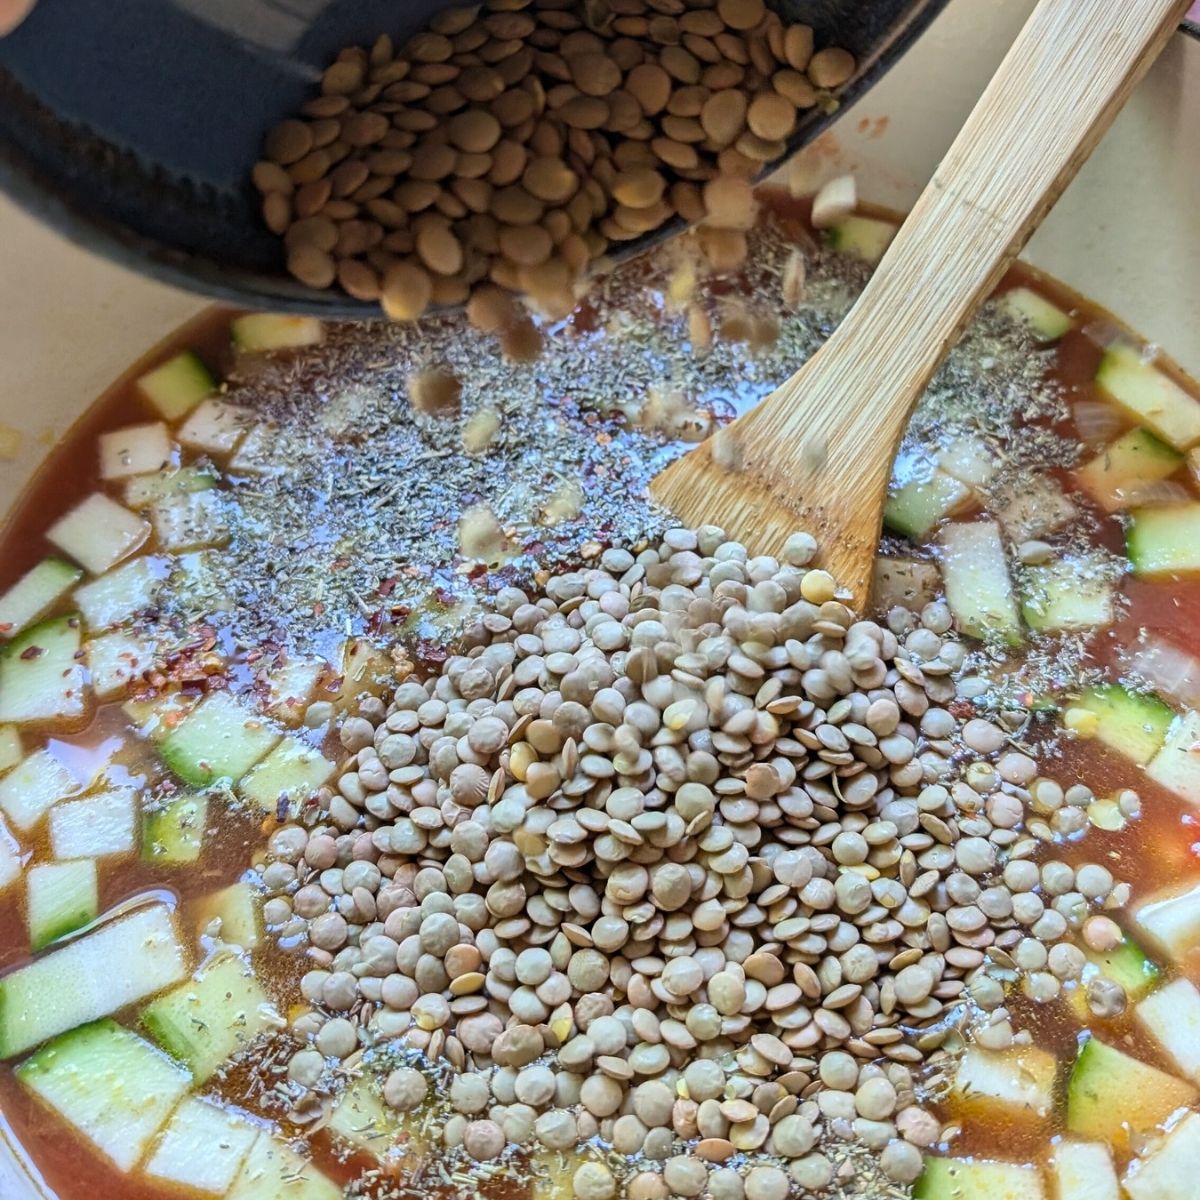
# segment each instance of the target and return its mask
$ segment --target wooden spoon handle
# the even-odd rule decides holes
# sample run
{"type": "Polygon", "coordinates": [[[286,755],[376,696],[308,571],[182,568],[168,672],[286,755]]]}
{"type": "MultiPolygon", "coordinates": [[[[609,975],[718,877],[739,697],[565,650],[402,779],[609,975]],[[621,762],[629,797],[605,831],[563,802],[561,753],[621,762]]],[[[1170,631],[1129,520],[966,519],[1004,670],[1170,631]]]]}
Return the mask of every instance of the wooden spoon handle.
{"type": "MultiPolygon", "coordinates": [[[[862,476],[858,494],[865,514],[878,510],[883,486],[875,474],[889,468],[912,408],[964,328],[1116,115],[1187,9],[1189,0],[1041,0],[900,230],[859,299],[817,355],[761,405],[736,424],[747,426],[739,440],[751,455],[764,445],[782,446],[806,441],[827,480],[848,469],[862,476]]],[[[753,472],[770,475],[759,463],[746,462],[753,472]]]]}

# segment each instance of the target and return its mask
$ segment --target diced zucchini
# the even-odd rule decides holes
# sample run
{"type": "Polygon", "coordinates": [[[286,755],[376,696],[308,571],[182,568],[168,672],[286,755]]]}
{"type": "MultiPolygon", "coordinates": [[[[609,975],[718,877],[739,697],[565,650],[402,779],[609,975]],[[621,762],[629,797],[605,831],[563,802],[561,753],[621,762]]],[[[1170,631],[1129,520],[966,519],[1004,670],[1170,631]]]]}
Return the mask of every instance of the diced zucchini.
{"type": "Polygon", "coordinates": [[[1197,1168],[1200,1163],[1200,1114],[1188,1113],[1146,1156],[1133,1160],[1121,1183],[1130,1200],[1189,1200],[1197,1194],[1197,1168]]]}
{"type": "Polygon", "coordinates": [[[129,787],[99,793],[59,804],[51,809],[49,819],[51,848],[57,859],[93,858],[130,853],[134,849],[136,833],[136,792],[129,787]]]}
{"type": "Polygon", "coordinates": [[[1136,575],[1142,578],[1195,573],[1200,570],[1200,502],[1159,507],[1134,509],[1131,513],[1131,522],[1126,532],[1126,549],[1136,575]]]}
{"type": "Polygon", "coordinates": [[[1146,765],[1162,746],[1174,717],[1173,711],[1154,695],[1132,692],[1118,684],[1100,684],[1084,691],[1077,702],[1078,706],[1095,713],[1099,720],[1095,737],[1137,765],[1146,765]]]}
{"type": "Polygon", "coordinates": [[[1067,1129],[1086,1138],[1096,1138],[1113,1145],[1125,1145],[1130,1134],[1150,1132],[1176,1111],[1191,1104],[1199,1094],[1193,1085],[1143,1062],[1093,1037],[1085,1043],[1078,1056],[1069,1082],[1067,1108],[1067,1129]]]}
{"type": "Polygon", "coordinates": [[[19,831],[26,832],[33,828],[50,808],[65,798],[76,795],[83,790],[83,786],[66,766],[46,750],[38,750],[29,756],[0,782],[0,808],[19,831]]]}
{"type": "Polygon", "coordinates": [[[24,756],[19,731],[14,725],[2,725],[0,729],[0,776],[20,762],[24,756]]]}
{"type": "Polygon", "coordinates": [[[826,235],[829,244],[833,249],[859,259],[871,265],[878,263],[883,256],[895,235],[897,227],[894,223],[880,219],[858,215],[851,215],[844,218],[829,229],[826,235]]]}
{"type": "Polygon", "coordinates": [[[1095,1020],[1087,1002],[1087,986],[1097,978],[1109,979],[1122,987],[1130,1004],[1144,995],[1155,985],[1160,976],[1159,968],[1148,958],[1134,939],[1126,935],[1115,949],[1105,952],[1084,949],[1086,960],[1077,985],[1070,993],[1072,1006],[1083,1023],[1088,1024],[1095,1020]]]}
{"type": "Polygon", "coordinates": [[[155,639],[117,631],[89,640],[83,648],[93,692],[97,700],[104,701],[125,696],[132,684],[141,679],[154,663],[156,644],[155,639]]]}
{"type": "Polygon", "coordinates": [[[1072,523],[1078,517],[1078,509],[1052,478],[1041,476],[1031,479],[1025,478],[1005,489],[998,501],[996,516],[1007,538],[1015,545],[1031,539],[1042,539],[1072,523]]]}
{"type": "Polygon", "coordinates": [[[278,427],[268,423],[260,423],[255,425],[245,437],[228,464],[228,470],[235,475],[275,475],[283,473],[287,468],[287,463],[280,459],[278,449],[278,427]]]}
{"type": "Polygon", "coordinates": [[[1100,552],[1085,553],[1026,568],[1022,575],[1022,615],[1030,628],[1043,632],[1085,630],[1110,625],[1113,619],[1115,586],[1109,559],[1100,552]]]}
{"type": "Polygon", "coordinates": [[[150,533],[150,526],[143,518],[120,505],[101,492],[96,492],[81,502],[51,526],[45,535],[48,539],[94,575],[101,575],[141,546],[150,533]]]}
{"type": "Polygon", "coordinates": [[[1190,711],[1175,718],[1162,747],[1146,766],[1147,775],[1191,805],[1200,807],[1200,713],[1190,711]]]}
{"type": "Polygon", "coordinates": [[[1021,641],[1021,625],[998,526],[992,521],[948,524],[940,533],[942,575],[947,601],[961,632],[980,639],[998,639],[1013,645],[1021,641]]]}
{"type": "Polygon", "coordinates": [[[1135,921],[1148,942],[1176,963],[1181,963],[1200,943],[1200,880],[1193,880],[1179,887],[1174,887],[1150,897],[1140,905],[1135,914],[1135,921]]]}
{"type": "Polygon", "coordinates": [[[953,1095],[958,1105],[1006,1119],[1023,1118],[1043,1119],[1051,1113],[1057,1063],[1053,1055],[1037,1047],[1021,1047],[1001,1052],[988,1051],[972,1045],[965,1051],[955,1072],[953,1095]]]}
{"type": "Polygon", "coordinates": [[[196,696],[181,692],[166,692],[144,699],[128,700],[122,705],[122,709],[139,736],[156,743],[163,741],[182,721],[185,716],[196,707],[198,700],[196,696]]]}
{"type": "Polygon", "coordinates": [[[21,877],[23,869],[23,860],[20,846],[12,836],[4,820],[0,817],[0,893],[21,877]]]}
{"type": "Polygon", "coordinates": [[[210,926],[217,920],[221,924],[216,935],[222,942],[248,950],[256,949],[261,940],[261,920],[258,894],[248,882],[238,882],[198,900],[195,907],[197,925],[201,933],[207,935],[210,926]]]}
{"type": "Polygon", "coordinates": [[[965,434],[957,437],[937,455],[937,463],[941,470],[953,478],[970,487],[984,487],[990,483],[999,467],[996,458],[990,447],[980,438],[965,434]]]}
{"type": "Polygon", "coordinates": [[[166,574],[166,565],[162,560],[149,556],[141,556],[76,589],[74,599],[89,630],[109,628],[153,607],[166,574]]]}
{"type": "Polygon", "coordinates": [[[78,658],[81,638],[79,616],[71,615],[47,620],[33,627],[0,649],[0,721],[18,725],[77,720],[87,712],[87,691],[84,669],[78,658]]]}
{"type": "Polygon", "coordinates": [[[161,809],[143,815],[141,854],[143,861],[155,865],[182,865],[195,862],[199,857],[203,846],[207,820],[208,798],[205,794],[187,794],[171,802],[161,809]]]}
{"type": "Polygon", "coordinates": [[[343,1190],[284,1142],[262,1133],[255,1142],[241,1171],[227,1195],[227,1200],[342,1200],[343,1190]]]}
{"type": "Polygon", "coordinates": [[[163,761],[184,781],[196,786],[206,786],[218,779],[226,778],[236,783],[275,746],[281,736],[269,722],[245,707],[226,692],[216,692],[209,695],[179,722],[161,745],[163,761]]]}
{"type": "Polygon", "coordinates": [[[313,748],[297,738],[287,736],[266,757],[245,776],[238,788],[239,795],[274,813],[280,802],[286,800],[293,811],[310,798],[333,774],[336,766],[313,748]]]}
{"type": "Polygon", "coordinates": [[[217,391],[217,382],[204,364],[193,351],[184,351],[141,377],[137,382],[138,389],[167,421],[179,420],[203,399],[217,391]]]}
{"type": "Polygon", "coordinates": [[[261,1129],[248,1119],[212,1100],[188,1095],[178,1106],[152,1149],[144,1169],[146,1177],[182,1186],[190,1190],[224,1196],[236,1177],[261,1129]]]}
{"type": "Polygon", "coordinates": [[[1056,1200],[1120,1200],[1118,1180],[1110,1151],[1104,1144],[1067,1139],[1054,1146],[1051,1162],[1051,1173],[1055,1183],[1056,1200]]]}
{"type": "Polygon", "coordinates": [[[267,679],[269,691],[266,706],[267,711],[283,724],[293,727],[300,724],[326,666],[325,662],[315,659],[293,658],[271,672],[267,679]]]}
{"type": "Polygon", "coordinates": [[[324,332],[322,324],[317,318],[264,313],[253,313],[236,318],[231,323],[230,330],[234,344],[242,351],[251,352],[276,350],[318,344],[323,340],[324,332]]]}
{"type": "Polygon", "coordinates": [[[892,531],[918,541],[922,539],[945,517],[963,510],[974,497],[971,489],[941,470],[935,470],[929,478],[911,480],[889,494],[884,512],[884,523],[892,531]]]}
{"type": "Polygon", "coordinates": [[[160,1046],[188,1066],[198,1082],[203,1083],[226,1061],[265,1030],[279,1028],[283,1023],[247,961],[235,953],[223,952],[209,960],[194,977],[150,1003],[141,1013],[142,1024],[160,1046]]]}
{"type": "Polygon", "coordinates": [[[170,462],[175,449],[167,426],[160,421],[131,426],[101,434],[99,440],[101,479],[114,480],[163,470],[170,462]]]}
{"type": "Polygon", "coordinates": [[[1181,646],[1178,641],[1170,640],[1149,631],[1142,631],[1135,646],[1131,648],[1126,660],[1130,670],[1160,695],[1181,708],[1200,709],[1200,661],[1181,646]]]}
{"type": "Polygon", "coordinates": [[[36,952],[61,937],[94,921],[99,911],[98,879],[95,861],[90,858],[31,866],[26,873],[27,891],[27,916],[31,947],[36,952]]]}
{"type": "Polygon", "coordinates": [[[231,453],[254,422],[254,417],[250,410],[218,399],[209,399],[202,402],[177,430],[177,437],[182,445],[216,455],[225,455],[231,453]]]}
{"type": "Polygon", "coordinates": [[[1200,402],[1172,379],[1149,362],[1144,361],[1137,348],[1119,343],[1108,348],[1102,358],[1095,377],[1096,384],[1137,422],[1144,425],[1177,450],[1185,450],[1200,441],[1200,402]]]}
{"type": "Polygon", "coordinates": [[[58,558],[47,558],[29,571],[0,597],[0,639],[12,638],[21,632],[54,605],[82,576],[83,572],[78,568],[58,558]]]}
{"type": "Polygon", "coordinates": [[[209,490],[174,496],[156,503],[150,510],[159,549],[168,553],[182,553],[206,547],[224,545],[229,537],[225,494],[215,490],[209,490]]]}
{"type": "Polygon", "coordinates": [[[156,902],[114,919],[0,979],[0,1058],[8,1058],[79,1025],[109,1015],[175,984],[186,976],[187,966],[170,909],[156,902]]]}
{"type": "Polygon", "coordinates": [[[1141,427],[1128,431],[1109,445],[1094,458],[1074,472],[1078,483],[1103,510],[1110,512],[1123,510],[1136,503],[1139,487],[1168,478],[1178,470],[1183,460],[1180,454],[1141,427]]]}
{"type": "Polygon", "coordinates": [[[191,1083],[187,1071],[157,1050],[148,1042],[110,1020],[100,1020],[59,1036],[16,1069],[18,1081],[78,1132],[121,1171],[128,1172],[140,1160],[150,1142],[191,1083]]]}
{"type": "Polygon", "coordinates": [[[336,1101],[327,1127],[335,1138],[347,1143],[355,1149],[382,1160],[396,1145],[397,1135],[404,1127],[403,1117],[384,1103],[380,1082],[373,1074],[365,1073],[352,1081],[336,1101]]]}
{"type": "Polygon", "coordinates": [[[145,510],[160,501],[211,489],[217,487],[218,477],[212,469],[193,466],[185,466],[177,469],[136,476],[126,481],[124,498],[125,504],[134,510],[145,510]]]}
{"type": "Polygon", "coordinates": [[[1039,342],[1046,343],[1056,341],[1074,326],[1070,316],[1039,293],[1027,287],[1017,287],[1005,293],[999,301],[1000,307],[1009,315],[1025,324],[1039,342]]]}
{"type": "Polygon", "coordinates": [[[914,1186],[913,1200],[1044,1200],[1045,1195],[1040,1173],[1035,1167],[1014,1163],[969,1159],[944,1158],[926,1155],[924,1171],[914,1186]]]}
{"type": "Polygon", "coordinates": [[[1194,1082],[1200,1082],[1200,992],[1192,982],[1184,978],[1177,978],[1152,992],[1138,1003],[1135,1009],[1135,1016],[1144,1029],[1156,1040],[1166,1056],[1180,1075],[1194,1082]]]}

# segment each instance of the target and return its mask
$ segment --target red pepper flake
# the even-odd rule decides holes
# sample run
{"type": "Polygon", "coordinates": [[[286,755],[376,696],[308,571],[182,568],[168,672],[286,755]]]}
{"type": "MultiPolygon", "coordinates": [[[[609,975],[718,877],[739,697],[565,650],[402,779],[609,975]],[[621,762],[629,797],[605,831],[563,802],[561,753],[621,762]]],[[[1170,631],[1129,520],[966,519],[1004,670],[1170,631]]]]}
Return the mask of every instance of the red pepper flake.
{"type": "Polygon", "coordinates": [[[326,605],[322,602],[319,601],[313,604],[313,616],[319,618],[324,614],[326,605]]]}
{"type": "Polygon", "coordinates": [[[378,594],[384,597],[390,596],[399,580],[395,575],[384,580],[378,585],[378,594]]]}
{"type": "Polygon", "coordinates": [[[0,622],[0,634],[6,634],[15,628],[15,624],[12,622],[0,622]]]}
{"type": "Polygon", "coordinates": [[[350,565],[351,560],[342,556],[332,561],[331,566],[331,570],[339,570],[344,569],[350,565]]]}
{"type": "Polygon", "coordinates": [[[32,645],[21,652],[20,657],[21,660],[33,660],[43,655],[45,651],[43,647],[32,645]]]}
{"type": "Polygon", "coordinates": [[[967,719],[975,715],[976,710],[974,704],[970,701],[962,698],[951,701],[947,706],[948,710],[955,718],[960,720],[967,719]]]}

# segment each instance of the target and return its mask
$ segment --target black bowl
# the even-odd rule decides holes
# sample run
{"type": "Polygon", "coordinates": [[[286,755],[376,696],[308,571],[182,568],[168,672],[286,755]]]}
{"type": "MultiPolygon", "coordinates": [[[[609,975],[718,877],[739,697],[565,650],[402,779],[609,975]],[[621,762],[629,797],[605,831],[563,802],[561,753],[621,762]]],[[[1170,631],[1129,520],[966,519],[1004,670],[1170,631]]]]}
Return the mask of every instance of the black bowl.
{"type": "MultiPolygon", "coordinates": [[[[303,286],[285,272],[281,242],[261,225],[258,195],[246,179],[267,128],[296,110],[313,89],[322,69],[347,45],[368,44],[385,30],[400,41],[448,4],[434,0],[79,0],[42,0],[29,19],[0,44],[0,186],[29,211],[88,248],[170,283],[243,305],[326,315],[377,316],[379,306],[303,286]]],[[[837,44],[855,53],[859,68],[840,96],[847,105],[879,79],[947,3],[942,0],[769,0],[785,19],[813,24],[818,46],[837,44]]],[[[790,140],[789,153],[814,139],[834,117],[815,108],[805,115],[790,140]]],[[[667,228],[620,249],[622,257],[675,230],[667,228]]]]}

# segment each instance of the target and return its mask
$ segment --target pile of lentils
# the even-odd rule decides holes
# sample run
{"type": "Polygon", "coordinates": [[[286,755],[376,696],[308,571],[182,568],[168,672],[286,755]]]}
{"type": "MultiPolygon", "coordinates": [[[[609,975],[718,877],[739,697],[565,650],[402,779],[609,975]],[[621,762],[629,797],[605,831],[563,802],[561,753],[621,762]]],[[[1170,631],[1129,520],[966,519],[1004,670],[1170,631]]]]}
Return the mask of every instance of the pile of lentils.
{"type": "MultiPolygon", "coordinates": [[[[536,593],[505,587],[433,678],[405,680],[387,703],[367,695],[339,729],[348,756],[334,790],[271,835],[262,864],[266,923],[282,945],[309,957],[288,1080],[298,1106],[332,1102],[346,1075],[388,1046],[418,1057],[380,1080],[386,1105],[421,1116],[454,1162],[488,1171],[529,1148],[593,1150],[573,1176],[577,1200],[709,1196],[716,1200],[769,1200],[854,1186],[873,1196],[911,1183],[946,1130],[929,1104],[967,1037],[995,1050],[1023,1042],[1004,1000],[1017,981],[1032,1000],[1052,1000],[1084,967],[1082,945],[1111,948],[1121,931],[1103,911],[1123,905],[1130,889],[1096,863],[1074,867],[1052,857],[1055,814],[1072,834],[1086,827],[1091,792],[1043,778],[1011,726],[976,715],[954,683],[965,656],[943,602],[889,612],[885,625],[854,616],[827,571],[811,568],[815,541],[798,533],[779,557],[752,557],[717,528],[669,529],[656,544],[604,550],[598,565],[550,577],[536,593]],[[431,1087],[436,1064],[451,1074],[448,1088],[431,1087]],[[879,1185],[853,1177],[865,1158],[879,1185]]],[[[1111,1014],[1120,997],[1088,996],[1111,1014]]]]}
{"type": "Polygon", "coordinates": [[[855,58],[840,47],[815,48],[810,26],[786,25],[758,0],[490,0],[483,5],[446,9],[398,49],[385,34],[369,49],[345,49],[322,75],[321,94],[269,131],[253,175],[266,225],[285,240],[288,270],[308,287],[339,287],[358,300],[379,300],[392,319],[415,320],[429,305],[460,304],[480,290],[473,315],[492,332],[512,318],[505,295],[524,292],[545,317],[564,318],[576,305],[576,282],[612,245],[643,237],[675,218],[702,223],[718,257],[739,261],[756,211],[750,181],[783,156],[801,111],[836,104],[832,94],[855,74],[855,58]]]}

